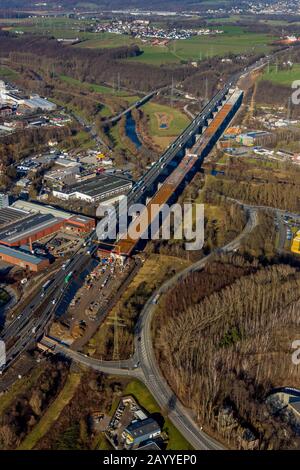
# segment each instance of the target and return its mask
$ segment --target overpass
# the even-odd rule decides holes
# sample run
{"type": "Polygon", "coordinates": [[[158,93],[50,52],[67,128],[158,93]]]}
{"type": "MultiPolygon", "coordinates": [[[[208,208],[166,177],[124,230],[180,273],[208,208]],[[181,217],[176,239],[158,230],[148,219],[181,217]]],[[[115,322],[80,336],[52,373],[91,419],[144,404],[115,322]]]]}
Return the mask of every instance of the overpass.
{"type": "MultiPolygon", "coordinates": [[[[243,95],[242,91],[237,89],[230,92],[228,97],[226,93],[226,100],[214,114],[212,104],[209,108],[209,112],[206,116],[206,121],[207,127],[203,126],[204,122],[202,117],[200,121],[196,119],[197,124],[193,124],[193,128],[189,133],[190,137],[196,138],[193,147],[185,150],[183,158],[178,162],[176,167],[170,174],[161,184],[156,192],[139,216],[132,221],[129,227],[130,234],[140,232],[140,238],[132,238],[128,232],[119,235],[119,239],[117,242],[113,251],[119,255],[126,256],[130,256],[136,246],[147,230],[149,225],[155,221],[159,216],[159,206],[168,203],[180,190],[182,184],[188,178],[192,176],[208,154],[229,123],[241,104],[243,95]],[[211,122],[208,116],[212,117],[211,122]],[[144,231],[140,228],[144,226],[144,231]],[[201,132],[201,135],[195,134],[201,132]]],[[[164,171],[164,162],[160,167],[160,171],[164,171]]],[[[219,99],[214,103],[220,103],[219,99]]]]}
{"type": "Polygon", "coordinates": [[[162,90],[160,89],[152,91],[145,96],[141,98],[137,101],[121,112],[114,116],[104,121],[103,120],[103,124],[114,124],[118,121],[124,116],[131,112],[132,110],[141,106],[148,101],[155,95],[159,93],[162,90]]]}

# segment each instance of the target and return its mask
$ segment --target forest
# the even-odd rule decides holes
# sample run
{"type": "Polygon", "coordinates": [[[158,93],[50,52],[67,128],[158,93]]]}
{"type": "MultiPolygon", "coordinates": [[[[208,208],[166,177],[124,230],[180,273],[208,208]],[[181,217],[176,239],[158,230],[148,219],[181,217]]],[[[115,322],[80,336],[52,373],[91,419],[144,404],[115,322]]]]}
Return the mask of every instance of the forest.
{"type": "Polygon", "coordinates": [[[208,202],[219,200],[223,197],[227,197],[248,203],[254,205],[269,206],[294,212],[299,212],[300,208],[299,188],[300,180],[300,169],[294,165],[281,164],[277,170],[272,167],[268,168],[257,168],[241,158],[232,158],[229,165],[226,168],[226,174],[215,176],[207,175],[204,188],[204,199],[208,202]],[[215,197],[219,194],[219,198],[215,197]]]}
{"type": "Polygon", "coordinates": [[[268,394],[275,386],[290,384],[300,386],[298,367],[291,362],[291,343],[300,331],[299,309],[300,305],[300,272],[295,268],[281,264],[263,268],[257,261],[248,262],[240,256],[230,255],[222,257],[207,265],[202,271],[191,274],[167,293],[160,302],[154,321],[154,333],[156,354],[162,371],[175,393],[184,404],[195,412],[198,421],[205,430],[233,448],[246,448],[250,445],[245,436],[251,434],[251,443],[258,449],[298,448],[300,443],[296,430],[271,413],[265,401],[268,394]]]}

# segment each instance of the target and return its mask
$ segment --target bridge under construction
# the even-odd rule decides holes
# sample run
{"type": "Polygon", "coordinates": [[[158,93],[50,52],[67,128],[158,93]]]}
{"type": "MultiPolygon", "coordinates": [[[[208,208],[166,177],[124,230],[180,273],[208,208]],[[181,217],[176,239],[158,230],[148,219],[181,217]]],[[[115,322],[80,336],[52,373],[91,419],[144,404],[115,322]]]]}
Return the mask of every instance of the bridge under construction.
{"type": "Polygon", "coordinates": [[[225,101],[220,107],[206,127],[202,129],[202,134],[196,137],[196,141],[192,148],[186,149],[185,154],[177,166],[159,187],[157,191],[149,201],[144,210],[131,223],[127,232],[119,235],[119,239],[115,245],[113,252],[118,255],[127,257],[131,255],[147,227],[159,216],[159,206],[168,203],[173,196],[177,193],[181,185],[189,175],[193,174],[211,150],[228,125],[242,103],[243,91],[236,89],[229,91],[225,101]],[[140,233],[140,237],[130,237],[131,233],[140,233]]]}

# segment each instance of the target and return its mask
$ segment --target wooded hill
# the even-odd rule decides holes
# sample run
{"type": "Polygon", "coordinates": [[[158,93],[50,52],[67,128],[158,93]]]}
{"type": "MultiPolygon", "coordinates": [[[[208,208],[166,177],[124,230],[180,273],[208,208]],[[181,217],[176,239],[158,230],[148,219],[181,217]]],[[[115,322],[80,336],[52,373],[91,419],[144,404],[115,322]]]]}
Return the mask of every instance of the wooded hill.
{"type": "Polygon", "coordinates": [[[244,433],[251,432],[258,449],[278,449],[299,447],[299,440],[294,429],[271,413],[264,400],[274,386],[285,385],[300,386],[299,369],[292,362],[291,341],[300,335],[300,319],[299,315],[300,299],[300,271],[285,264],[262,268],[256,262],[249,264],[240,257],[229,257],[213,263],[199,273],[193,273],[165,295],[161,301],[154,323],[154,341],[157,357],[162,371],[175,393],[185,405],[195,412],[198,422],[209,432],[222,439],[233,447],[240,448],[245,445],[244,433]]]}

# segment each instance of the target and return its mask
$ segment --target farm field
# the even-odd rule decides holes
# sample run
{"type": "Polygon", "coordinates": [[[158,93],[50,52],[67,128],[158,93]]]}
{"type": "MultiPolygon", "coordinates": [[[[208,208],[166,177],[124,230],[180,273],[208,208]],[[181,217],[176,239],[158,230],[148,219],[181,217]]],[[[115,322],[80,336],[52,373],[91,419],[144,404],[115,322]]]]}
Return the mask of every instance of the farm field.
{"type": "Polygon", "coordinates": [[[184,113],[177,109],[169,106],[159,104],[152,102],[147,102],[142,108],[143,112],[149,117],[149,122],[148,131],[151,138],[153,138],[156,143],[162,147],[166,147],[173,137],[178,135],[190,122],[188,117],[184,113]]]}
{"type": "Polygon", "coordinates": [[[87,20],[79,20],[67,18],[39,18],[7,19],[0,19],[0,22],[6,25],[5,29],[18,32],[31,33],[56,37],[56,38],[69,39],[73,38],[88,39],[94,36],[95,34],[84,30],[89,26],[91,22],[87,20]]]}
{"type": "Polygon", "coordinates": [[[290,87],[293,81],[298,80],[300,80],[300,64],[294,64],[292,68],[288,70],[280,70],[276,71],[276,66],[270,66],[269,72],[267,68],[266,68],[262,76],[262,80],[270,81],[270,82],[281,85],[288,86],[290,87]]]}
{"type": "Polygon", "coordinates": [[[230,24],[220,28],[224,31],[224,34],[213,36],[195,36],[186,40],[179,40],[170,42],[168,46],[153,46],[140,40],[125,36],[106,33],[99,34],[96,38],[85,41],[75,46],[86,48],[96,48],[115,47],[133,44],[137,44],[143,53],[137,57],[133,57],[126,60],[148,63],[154,65],[169,64],[201,59],[214,56],[223,56],[230,53],[238,54],[241,53],[249,53],[253,52],[260,53],[271,51],[271,43],[277,38],[266,34],[260,34],[245,32],[242,27],[231,25],[230,24]]]}
{"type": "Polygon", "coordinates": [[[231,33],[227,32],[214,37],[203,36],[193,37],[184,41],[180,40],[174,42],[173,47],[173,53],[182,60],[192,60],[216,56],[223,56],[230,53],[236,54],[245,53],[261,53],[268,52],[271,48],[271,42],[276,39],[265,34],[245,33],[241,30],[232,29],[231,33]]]}

